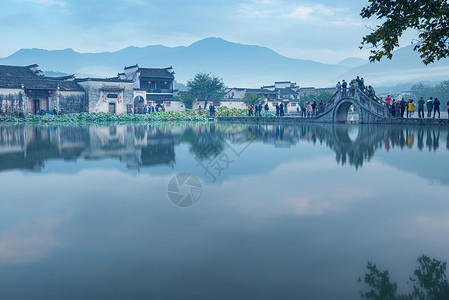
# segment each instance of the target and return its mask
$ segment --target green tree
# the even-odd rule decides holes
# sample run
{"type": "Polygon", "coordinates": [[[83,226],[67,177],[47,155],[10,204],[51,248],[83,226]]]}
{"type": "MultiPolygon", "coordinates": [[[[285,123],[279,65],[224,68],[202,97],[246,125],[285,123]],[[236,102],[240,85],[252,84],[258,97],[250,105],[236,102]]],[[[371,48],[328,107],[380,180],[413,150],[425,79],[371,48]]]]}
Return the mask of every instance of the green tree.
{"type": "Polygon", "coordinates": [[[363,18],[369,18],[374,17],[383,21],[382,25],[376,27],[373,32],[362,38],[361,48],[368,45],[374,48],[371,52],[370,61],[379,61],[385,56],[391,60],[393,50],[399,46],[399,39],[407,29],[413,29],[417,31],[417,41],[414,47],[414,51],[418,51],[423,62],[426,65],[435,61],[449,56],[449,5],[447,0],[369,0],[369,5],[363,8],[360,14],[363,18]]]}
{"type": "Polygon", "coordinates": [[[191,92],[182,92],[178,98],[177,100],[181,101],[186,107],[191,109],[192,107],[193,102],[197,99],[196,98],[191,92]]]}
{"type": "MultiPolygon", "coordinates": [[[[368,262],[367,267],[369,272],[364,275],[364,282],[367,286],[366,290],[360,292],[360,297],[367,299],[449,299],[449,283],[446,274],[446,263],[423,255],[417,259],[419,266],[415,268],[414,273],[410,280],[413,286],[413,291],[402,295],[397,295],[397,284],[390,281],[388,270],[383,271],[379,271],[374,263],[368,262]]],[[[362,278],[358,278],[357,282],[362,282],[362,278]]]]}
{"type": "Polygon", "coordinates": [[[244,95],[243,101],[246,105],[253,104],[253,105],[260,102],[265,102],[265,98],[262,95],[253,93],[248,93],[244,95]]]}
{"type": "Polygon", "coordinates": [[[449,283],[446,277],[446,262],[442,262],[438,260],[429,258],[429,257],[424,255],[418,258],[419,266],[414,271],[414,277],[410,277],[410,279],[413,284],[413,299],[449,299],[449,283]]]}
{"type": "Polygon", "coordinates": [[[209,100],[217,104],[218,104],[225,94],[225,86],[223,80],[217,77],[210,74],[204,73],[197,73],[193,79],[187,82],[187,87],[190,93],[200,101],[205,101],[205,107],[209,100]]]}
{"type": "Polygon", "coordinates": [[[321,100],[326,103],[331,99],[333,95],[331,92],[325,91],[320,91],[319,93],[315,93],[303,96],[301,100],[301,104],[305,104],[308,102],[318,101],[317,102],[318,104],[321,100]]]}
{"type": "MultiPolygon", "coordinates": [[[[367,267],[369,273],[366,273],[364,279],[365,284],[370,288],[366,291],[361,291],[360,294],[361,297],[367,299],[376,299],[380,300],[385,299],[397,299],[396,293],[397,291],[397,283],[390,282],[389,274],[388,270],[383,271],[379,271],[376,265],[371,262],[368,262],[367,267]]],[[[358,282],[362,282],[361,278],[358,278],[358,282]]]]}

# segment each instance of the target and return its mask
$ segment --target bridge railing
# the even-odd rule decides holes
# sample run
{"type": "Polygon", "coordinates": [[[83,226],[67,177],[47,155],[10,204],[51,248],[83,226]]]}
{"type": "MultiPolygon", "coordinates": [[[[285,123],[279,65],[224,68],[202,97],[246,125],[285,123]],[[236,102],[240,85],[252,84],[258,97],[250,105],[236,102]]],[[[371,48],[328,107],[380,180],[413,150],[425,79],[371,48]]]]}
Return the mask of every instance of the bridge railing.
{"type": "Polygon", "coordinates": [[[361,91],[358,91],[357,93],[361,103],[365,105],[373,111],[380,115],[386,116],[390,116],[390,114],[388,110],[385,105],[385,102],[380,98],[376,96],[372,97],[370,97],[361,91]]]}
{"type": "Polygon", "coordinates": [[[315,113],[315,116],[320,116],[332,109],[336,102],[337,102],[343,97],[350,97],[354,98],[360,102],[364,106],[377,114],[385,116],[389,116],[389,112],[386,108],[385,103],[382,99],[374,95],[372,96],[367,94],[358,88],[337,88],[331,99],[324,106],[320,107],[318,106],[315,113]]]}

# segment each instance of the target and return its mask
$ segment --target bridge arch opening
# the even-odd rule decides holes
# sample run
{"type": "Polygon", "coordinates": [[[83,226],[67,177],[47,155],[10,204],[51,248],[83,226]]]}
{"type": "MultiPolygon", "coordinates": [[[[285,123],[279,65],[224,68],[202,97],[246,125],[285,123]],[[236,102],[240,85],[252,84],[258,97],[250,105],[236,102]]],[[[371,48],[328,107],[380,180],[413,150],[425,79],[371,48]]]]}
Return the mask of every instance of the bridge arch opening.
{"type": "Polygon", "coordinates": [[[348,100],[349,101],[342,101],[335,110],[334,121],[338,123],[359,123],[360,121],[360,110],[359,106],[352,101],[348,100]]]}

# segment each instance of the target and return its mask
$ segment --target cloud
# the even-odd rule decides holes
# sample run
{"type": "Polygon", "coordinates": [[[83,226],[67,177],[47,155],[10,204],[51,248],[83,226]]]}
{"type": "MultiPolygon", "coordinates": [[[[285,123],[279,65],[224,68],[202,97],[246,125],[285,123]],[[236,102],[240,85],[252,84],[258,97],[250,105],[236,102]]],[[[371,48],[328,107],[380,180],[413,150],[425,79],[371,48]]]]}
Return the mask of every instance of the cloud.
{"type": "Polygon", "coordinates": [[[21,2],[28,2],[32,3],[48,5],[49,6],[57,6],[64,7],[66,3],[64,1],[60,0],[18,0],[21,2]]]}
{"type": "Polygon", "coordinates": [[[318,4],[314,5],[301,5],[297,6],[291,10],[288,14],[287,12],[286,17],[297,20],[302,21],[311,21],[318,20],[324,18],[335,17],[336,13],[339,13],[343,11],[343,9],[339,9],[331,8],[322,4],[318,4]]]}
{"type": "Polygon", "coordinates": [[[35,262],[47,256],[54,248],[63,246],[54,238],[53,231],[69,218],[67,215],[63,217],[50,217],[23,222],[13,228],[0,232],[0,264],[23,264],[35,262]]]}

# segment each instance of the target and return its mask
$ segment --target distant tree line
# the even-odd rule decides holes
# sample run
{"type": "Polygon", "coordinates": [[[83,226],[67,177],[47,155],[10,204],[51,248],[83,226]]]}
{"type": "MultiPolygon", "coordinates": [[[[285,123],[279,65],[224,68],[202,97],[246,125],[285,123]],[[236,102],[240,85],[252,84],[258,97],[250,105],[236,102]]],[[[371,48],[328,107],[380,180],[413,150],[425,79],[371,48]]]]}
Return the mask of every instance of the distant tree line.
{"type": "Polygon", "coordinates": [[[432,97],[437,98],[444,103],[449,100],[449,80],[446,80],[434,85],[419,83],[413,85],[410,90],[412,98],[417,99],[421,97],[425,99],[432,97]]]}

